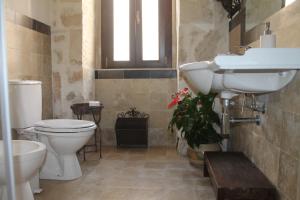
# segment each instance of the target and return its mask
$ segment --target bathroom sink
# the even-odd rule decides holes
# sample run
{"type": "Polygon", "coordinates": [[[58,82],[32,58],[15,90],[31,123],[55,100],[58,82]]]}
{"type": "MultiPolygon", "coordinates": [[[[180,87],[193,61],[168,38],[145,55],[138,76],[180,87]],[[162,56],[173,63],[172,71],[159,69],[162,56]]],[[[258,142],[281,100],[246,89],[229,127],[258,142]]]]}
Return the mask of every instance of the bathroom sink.
{"type": "Polygon", "coordinates": [[[219,55],[215,57],[214,61],[218,67],[219,70],[251,70],[255,71],[268,70],[286,70],[299,69],[300,63],[300,57],[299,59],[300,52],[300,48],[251,48],[246,51],[244,55],[219,55]]]}
{"type": "Polygon", "coordinates": [[[185,80],[194,92],[201,92],[205,94],[209,93],[211,91],[221,93],[221,98],[231,98],[241,93],[265,93],[277,91],[281,89],[291,82],[295,76],[296,70],[300,68],[300,48],[253,48],[246,51],[244,55],[217,55],[213,61],[204,61],[185,64],[179,67],[185,80]]]}

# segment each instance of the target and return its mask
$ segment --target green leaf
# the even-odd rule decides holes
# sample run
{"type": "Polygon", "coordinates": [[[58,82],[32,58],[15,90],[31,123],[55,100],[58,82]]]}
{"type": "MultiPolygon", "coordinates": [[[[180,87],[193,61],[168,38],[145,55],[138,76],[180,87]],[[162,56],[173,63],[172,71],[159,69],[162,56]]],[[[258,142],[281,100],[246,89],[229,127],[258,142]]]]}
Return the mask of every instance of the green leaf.
{"type": "Polygon", "coordinates": [[[202,144],[215,143],[219,143],[222,139],[220,135],[219,135],[213,127],[213,123],[214,124],[220,125],[220,120],[218,114],[214,112],[212,108],[216,94],[212,93],[205,95],[201,93],[197,93],[199,94],[193,97],[191,94],[184,97],[182,101],[178,103],[178,104],[174,111],[168,127],[170,129],[173,131],[174,126],[182,132],[182,136],[187,140],[187,142],[192,148],[197,147],[202,144]]]}

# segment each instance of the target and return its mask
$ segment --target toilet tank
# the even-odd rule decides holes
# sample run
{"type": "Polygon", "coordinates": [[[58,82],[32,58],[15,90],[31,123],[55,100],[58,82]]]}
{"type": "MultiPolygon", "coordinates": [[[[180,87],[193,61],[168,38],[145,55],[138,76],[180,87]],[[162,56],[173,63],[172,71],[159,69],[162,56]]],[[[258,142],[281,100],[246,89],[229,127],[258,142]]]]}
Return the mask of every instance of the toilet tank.
{"type": "Polygon", "coordinates": [[[12,128],[27,128],[33,126],[34,123],[42,119],[42,89],[41,85],[42,85],[41,81],[23,80],[13,80],[9,82],[10,100],[10,104],[11,124],[12,128]]]}

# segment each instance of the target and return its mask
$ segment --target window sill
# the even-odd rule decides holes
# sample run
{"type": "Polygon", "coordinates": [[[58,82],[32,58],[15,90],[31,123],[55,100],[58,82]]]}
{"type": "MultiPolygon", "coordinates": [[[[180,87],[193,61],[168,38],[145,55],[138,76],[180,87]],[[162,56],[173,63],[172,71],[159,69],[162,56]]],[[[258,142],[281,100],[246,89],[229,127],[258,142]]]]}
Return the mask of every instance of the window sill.
{"type": "Polygon", "coordinates": [[[152,79],[173,78],[177,78],[177,71],[176,69],[168,68],[170,69],[162,68],[164,69],[159,68],[155,68],[151,69],[147,68],[140,68],[138,69],[96,69],[95,72],[95,79],[152,79]]]}

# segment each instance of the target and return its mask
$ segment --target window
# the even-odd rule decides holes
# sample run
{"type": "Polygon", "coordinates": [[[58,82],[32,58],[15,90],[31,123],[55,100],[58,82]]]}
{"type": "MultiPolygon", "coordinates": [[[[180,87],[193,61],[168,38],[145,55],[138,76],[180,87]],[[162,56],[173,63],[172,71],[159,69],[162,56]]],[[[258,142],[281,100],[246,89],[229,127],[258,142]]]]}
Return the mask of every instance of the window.
{"type": "Polygon", "coordinates": [[[171,67],[172,59],[172,34],[171,36],[172,28],[172,0],[102,0],[101,22],[102,40],[102,64],[103,68],[148,68],[171,67]]]}

